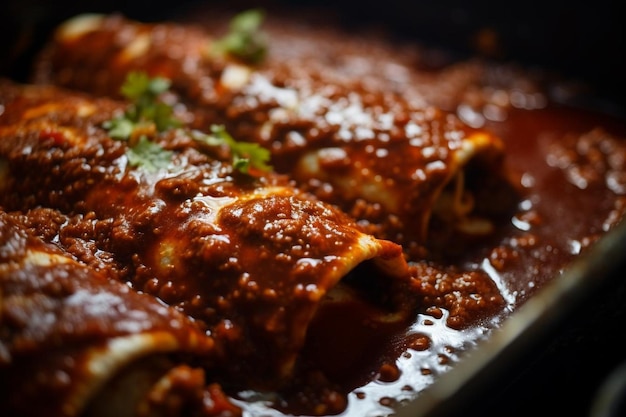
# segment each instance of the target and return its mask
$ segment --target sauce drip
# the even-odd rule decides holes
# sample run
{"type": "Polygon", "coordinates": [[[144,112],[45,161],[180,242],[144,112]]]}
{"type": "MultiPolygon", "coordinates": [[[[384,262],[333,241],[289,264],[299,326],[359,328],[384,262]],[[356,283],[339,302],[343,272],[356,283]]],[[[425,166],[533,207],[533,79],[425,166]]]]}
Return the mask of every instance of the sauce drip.
{"type": "MultiPolygon", "coordinates": [[[[499,137],[504,144],[507,179],[515,191],[515,200],[495,184],[476,183],[473,188],[488,195],[488,200],[476,195],[476,204],[487,201],[484,211],[494,210],[498,215],[493,234],[471,237],[458,231],[444,236],[434,221],[429,232],[432,239],[407,251],[413,280],[419,282],[416,318],[409,326],[391,328],[382,340],[369,339],[367,326],[349,330],[349,324],[371,316],[364,305],[350,304],[353,309],[334,311],[332,305],[313,322],[301,363],[289,387],[268,392],[226,383],[223,388],[234,402],[250,416],[328,415],[357,416],[390,414],[398,403],[414,398],[457,363],[474,347],[548,283],[559,278],[569,265],[622,220],[626,205],[626,124],[620,119],[560,103],[548,94],[550,86],[519,69],[473,60],[457,62],[434,69],[418,49],[367,36],[361,37],[321,26],[313,27],[291,17],[286,21],[277,16],[268,26],[273,38],[273,63],[258,70],[281,86],[265,85],[260,77],[248,86],[252,95],[288,105],[294,98],[285,93],[289,86],[329,84],[325,99],[351,90],[370,91],[359,101],[342,100],[343,107],[326,113],[327,131],[319,131],[307,119],[294,126],[278,122],[271,128],[293,130],[279,141],[268,143],[277,153],[287,155],[279,169],[291,170],[289,152],[303,144],[307,135],[324,142],[326,135],[348,136],[354,134],[365,141],[374,129],[341,130],[359,116],[360,104],[405,103],[421,108],[433,105],[454,115],[454,131],[483,129],[499,137]],[[334,333],[340,336],[333,340],[319,340],[334,333]]],[[[243,135],[253,132],[256,121],[267,121],[267,103],[243,100],[230,102],[215,93],[209,76],[192,90],[202,101],[234,115],[232,127],[243,135]]],[[[323,155],[323,162],[340,170],[348,152],[334,147],[323,155]]],[[[227,19],[204,12],[187,19],[219,29],[227,19]]],[[[363,147],[362,152],[382,162],[394,149],[363,147]]],[[[311,94],[300,111],[316,110],[321,97],[311,94]]],[[[93,74],[82,68],[75,68],[74,80],[88,80],[93,74]]],[[[187,61],[189,73],[195,73],[199,52],[195,51],[187,61]]],[[[322,200],[338,197],[322,186],[315,191],[322,200]]],[[[434,133],[451,119],[436,115],[434,133]]],[[[422,126],[407,124],[405,132],[418,135],[422,126]]],[[[94,92],[106,95],[109,85],[99,85],[94,92]]],[[[472,174],[463,177],[464,184],[472,184],[472,174]]],[[[227,73],[227,83],[239,81],[227,73]]],[[[176,68],[166,68],[174,79],[176,68]]],[[[283,115],[278,110],[272,115],[280,120],[283,115]]],[[[398,164],[389,163],[385,168],[391,169],[398,164]]],[[[201,116],[193,122],[202,124],[201,116]]],[[[106,73],[97,79],[107,80],[106,73]]]]}

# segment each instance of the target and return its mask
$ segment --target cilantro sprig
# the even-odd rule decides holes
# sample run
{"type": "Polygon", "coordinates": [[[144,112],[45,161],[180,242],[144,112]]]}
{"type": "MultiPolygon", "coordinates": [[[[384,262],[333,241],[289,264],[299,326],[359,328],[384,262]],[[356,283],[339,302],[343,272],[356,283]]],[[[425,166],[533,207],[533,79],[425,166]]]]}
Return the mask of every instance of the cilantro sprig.
{"type": "MultiPolygon", "coordinates": [[[[108,130],[110,136],[115,139],[128,141],[130,146],[126,155],[131,166],[140,166],[150,171],[166,168],[170,165],[173,153],[151,140],[157,133],[176,128],[182,127],[181,121],[175,118],[173,108],[161,100],[162,95],[168,91],[171,84],[170,80],[160,77],[150,78],[145,72],[130,72],[121,88],[121,94],[131,102],[123,114],[105,122],[103,126],[108,130]]],[[[254,143],[238,142],[220,125],[212,125],[210,135],[197,131],[191,132],[192,138],[212,147],[219,146],[225,146],[229,149],[232,156],[234,169],[246,174],[250,173],[250,167],[267,172],[272,169],[267,163],[271,157],[268,150],[254,143]]]]}
{"type": "Polygon", "coordinates": [[[221,54],[229,54],[247,63],[256,64],[260,63],[266,56],[268,49],[268,40],[266,34],[260,29],[265,16],[264,10],[258,9],[249,9],[234,16],[230,22],[228,33],[221,38],[213,42],[212,47],[214,52],[221,54]]]}
{"type": "Polygon", "coordinates": [[[126,98],[131,101],[131,105],[127,108],[124,114],[113,119],[105,125],[112,137],[119,139],[128,139],[138,132],[155,131],[162,132],[168,129],[181,126],[181,122],[173,116],[173,108],[169,105],[160,100],[160,96],[169,90],[171,83],[168,79],[160,77],[150,78],[145,72],[130,72],[121,88],[121,94],[126,98]]]}
{"type": "Polygon", "coordinates": [[[220,146],[225,145],[229,148],[232,155],[234,168],[244,173],[249,173],[250,166],[251,167],[265,171],[271,170],[271,166],[267,164],[270,158],[270,151],[254,143],[235,141],[222,125],[211,125],[211,134],[207,134],[197,131],[192,132],[192,137],[196,140],[211,146],[220,146]]]}
{"type": "Polygon", "coordinates": [[[167,168],[170,164],[172,157],[172,152],[164,149],[159,145],[151,141],[145,136],[141,136],[135,145],[129,149],[126,155],[131,166],[141,166],[149,171],[153,172],[163,168],[167,168]]]}
{"type": "Polygon", "coordinates": [[[120,90],[121,94],[131,102],[124,113],[104,123],[104,128],[108,130],[111,137],[115,139],[129,141],[130,147],[127,156],[131,166],[141,166],[152,171],[167,167],[171,160],[172,152],[166,150],[148,139],[158,132],[162,132],[168,129],[178,127],[182,124],[174,116],[172,107],[161,101],[160,96],[170,88],[170,81],[161,77],[150,78],[145,72],[130,72],[120,90]]]}

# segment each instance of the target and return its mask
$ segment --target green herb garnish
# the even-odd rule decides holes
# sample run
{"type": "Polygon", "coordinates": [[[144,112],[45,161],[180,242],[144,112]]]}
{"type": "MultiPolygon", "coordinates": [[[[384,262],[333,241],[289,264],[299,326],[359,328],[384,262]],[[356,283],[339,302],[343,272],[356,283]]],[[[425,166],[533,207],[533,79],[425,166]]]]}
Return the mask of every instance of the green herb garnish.
{"type": "MultiPolygon", "coordinates": [[[[157,133],[182,126],[181,122],[174,117],[172,107],[160,100],[161,95],[167,92],[170,86],[170,81],[160,77],[151,78],[144,72],[130,72],[127,77],[121,89],[121,94],[132,102],[123,114],[104,123],[104,127],[109,133],[112,138],[129,142],[130,147],[127,153],[127,157],[131,166],[140,166],[151,171],[169,167],[173,152],[164,149],[158,144],[150,140],[157,133]]],[[[237,142],[226,131],[223,126],[212,125],[210,135],[197,131],[192,131],[192,137],[196,140],[211,146],[225,146],[229,148],[233,161],[233,168],[243,173],[249,173],[250,167],[268,172],[271,168],[267,163],[271,157],[268,150],[255,143],[237,142]]]]}
{"type": "Polygon", "coordinates": [[[271,171],[271,166],[267,164],[270,159],[270,151],[255,143],[241,142],[235,141],[229,133],[225,130],[224,126],[218,125],[211,125],[211,135],[196,131],[193,132],[193,138],[198,141],[206,144],[210,146],[221,146],[225,145],[229,148],[232,155],[233,163],[233,167],[243,173],[249,173],[250,167],[264,171],[271,171]]]}
{"type": "Polygon", "coordinates": [[[218,53],[225,54],[229,54],[244,61],[252,64],[256,64],[260,62],[265,58],[268,48],[268,43],[266,35],[260,28],[265,16],[264,12],[259,9],[251,9],[238,14],[231,20],[228,33],[213,43],[213,50],[218,53]]]}
{"type": "Polygon", "coordinates": [[[161,132],[181,125],[180,121],[173,117],[173,108],[158,98],[170,88],[170,80],[160,77],[150,78],[145,72],[130,72],[121,88],[121,93],[124,97],[132,102],[123,115],[119,116],[108,122],[105,125],[112,137],[119,139],[130,139],[135,133],[145,131],[154,130],[161,132]]]}
{"type": "Polygon", "coordinates": [[[164,150],[161,146],[151,141],[144,135],[142,135],[137,142],[127,153],[127,157],[131,166],[141,166],[150,171],[156,171],[162,168],[166,168],[170,165],[172,155],[171,151],[164,150]]]}
{"type": "Polygon", "coordinates": [[[104,127],[108,130],[111,137],[115,139],[129,141],[130,147],[127,156],[132,166],[141,166],[151,171],[167,167],[171,159],[172,152],[147,139],[156,133],[180,126],[181,122],[174,118],[172,107],[160,100],[160,96],[170,88],[170,81],[164,78],[158,77],[151,78],[144,72],[130,72],[120,90],[121,94],[131,102],[124,114],[104,123],[104,127]]]}

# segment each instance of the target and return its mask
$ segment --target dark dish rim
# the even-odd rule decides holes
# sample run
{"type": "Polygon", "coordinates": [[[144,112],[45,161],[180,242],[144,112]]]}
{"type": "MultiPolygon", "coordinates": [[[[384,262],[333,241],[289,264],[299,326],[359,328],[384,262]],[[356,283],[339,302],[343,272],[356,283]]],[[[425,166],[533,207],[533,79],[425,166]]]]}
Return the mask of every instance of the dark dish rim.
{"type": "Polygon", "coordinates": [[[503,378],[516,362],[522,360],[526,354],[537,348],[540,343],[550,337],[551,333],[561,325],[571,319],[583,304],[599,293],[613,288],[621,277],[621,273],[626,270],[626,222],[622,222],[599,239],[587,252],[579,257],[559,276],[546,283],[520,307],[509,315],[485,339],[478,342],[476,346],[465,352],[460,360],[448,371],[437,377],[433,384],[418,393],[414,399],[399,405],[393,415],[399,417],[438,417],[456,415],[480,394],[482,390],[503,378]]]}
{"type": "MultiPolygon", "coordinates": [[[[545,284],[517,310],[513,312],[483,340],[479,341],[477,346],[464,353],[459,361],[448,371],[437,377],[431,386],[418,393],[414,399],[397,406],[394,414],[399,417],[446,416],[458,414],[482,389],[495,381],[500,381],[511,366],[537,347],[559,324],[572,319],[577,309],[594,294],[611,287],[615,282],[615,271],[626,271],[624,259],[626,252],[626,224],[622,224],[602,238],[584,255],[578,258],[564,273],[545,284]]],[[[623,97],[620,104],[613,100],[619,95],[615,94],[608,100],[587,95],[581,102],[570,104],[620,116],[626,115],[623,97]]],[[[43,31],[47,37],[54,24],[60,23],[62,13],[52,14],[53,19],[44,19],[44,10],[55,6],[39,1],[28,1],[24,4],[35,3],[41,7],[35,11],[45,23],[38,32],[30,34],[31,45],[27,53],[33,53],[43,38],[43,31]]],[[[21,65],[13,68],[18,77],[24,75],[21,65]]],[[[420,43],[420,37],[409,33],[409,37],[420,43]]],[[[157,4],[164,8],[167,2],[157,0],[157,4]]],[[[26,22],[28,27],[34,27],[37,22],[26,22]]],[[[107,12],[108,7],[100,7],[99,11],[107,12]]],[[[187,0],[182,0],[181,4],[192,4],[187,0]]],[[[76,5],[80,2],[64,1],[76,5]]],[[[113,0],[112,4],[122,4],[113,0]]],[[[382,20],[389,19],[387,14],[382,20]]],[[[168,5],[172,8],[177,8],[172,4],[168,5]]]]}

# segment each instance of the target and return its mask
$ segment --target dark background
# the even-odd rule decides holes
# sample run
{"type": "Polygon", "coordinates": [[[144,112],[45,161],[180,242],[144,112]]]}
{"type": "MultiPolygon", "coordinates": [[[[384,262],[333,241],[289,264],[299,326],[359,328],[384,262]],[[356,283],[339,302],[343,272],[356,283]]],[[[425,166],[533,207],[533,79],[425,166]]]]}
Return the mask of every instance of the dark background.
{"type": "MultiPolygon", "coordinates": [[[[482,0],[432,0],[406,1],[399,0],[367,1],[346,0],[324,1],[303,0],[254,2],[246,1],[208,1],[204,2],[243,8],[252,5],[280,6],[285,5],[317,5],[331,8],[339,13],[345,21],[383,23],[426,44],[443,47],[464,54],[481,53],[492,58],[545,67],[584,81],[595,88],[598,95],[623,104],[626,94],[626,46],[624,42],[624,20],[626,16],[618,0],[598,0],[587,2],[544,0],[509,1],[501,2],[482,0]]],[[[198,4],[202,4],[202,0],[139,0],[133,1],[111,0],[58,0],[53,2],[44,0],[5,0],[0,7],[1,25],[0,74],[19,78],[25,75],[27,61],[34,49],[40,45],[53,27],[61,21],[78,13],[121,11],[130,17],[145,20],[159,20],[171,18],[180,10],[198,4]]]]}
{"type": "MultiPolygon", "coordinates": [[[[593,97],[607,103],[621,115],[626,105],[626,46],[624,42],[624,14],[618,1],[596,0],[592,2],[532,1],[503,2],[447,0],[413,1],[386,0],[382,1],[301,1],[261,3],[229,2],[242,8],[252,5],[319,5],[333,8],[347,23],[383,23],[399,33],[411,37],[428,46],[441,47],[461,55],[482,55],[487,58],[549,69],[585,83],[593,89],[593,97]]],[[[599,398],[600,387],[619,366],[626,363],[626,344],[622,341],[626,326],[626,271],[623,259],[610,273],[609,277],[598,277],[603,283],[567,311],[562,318],[545,330],[544,334],[529,343],[527,349],[502,367],[497,378],[475,388],[473,397],[449,406],[451,415],[520,416],[606,416],[591,413],[592,404],[599,398]],[[580,314],[585,304],[597,307],[584,309],[585,314],[580,314]]],[[[78,13],[120,11],[132,18],[150,21],[169,19],[176,16],[177,12],[200,3],[188,0],[162,1],[80,1],[10,0],[0,5],[0,37],[0,75],[23,81],[27,80],[30,61],[57,23],[78,13]]],[[[620,412],[610,417],[626,416],[623,388],[620,412]]]]}

